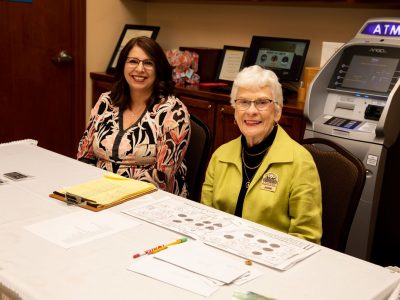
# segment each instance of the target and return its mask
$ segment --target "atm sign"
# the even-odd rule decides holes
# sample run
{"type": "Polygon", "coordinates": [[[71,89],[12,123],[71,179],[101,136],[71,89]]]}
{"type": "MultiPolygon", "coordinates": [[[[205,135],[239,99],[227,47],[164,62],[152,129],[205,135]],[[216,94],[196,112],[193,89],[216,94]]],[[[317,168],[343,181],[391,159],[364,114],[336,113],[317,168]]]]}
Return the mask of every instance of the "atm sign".
{"type": "Polygon", "coordinates": [[[363,34],[381,36],[387,36],[400,37],[400,23],[388,22],[372,22],[367,24],[364,28],[361,33],[363,34]]]}

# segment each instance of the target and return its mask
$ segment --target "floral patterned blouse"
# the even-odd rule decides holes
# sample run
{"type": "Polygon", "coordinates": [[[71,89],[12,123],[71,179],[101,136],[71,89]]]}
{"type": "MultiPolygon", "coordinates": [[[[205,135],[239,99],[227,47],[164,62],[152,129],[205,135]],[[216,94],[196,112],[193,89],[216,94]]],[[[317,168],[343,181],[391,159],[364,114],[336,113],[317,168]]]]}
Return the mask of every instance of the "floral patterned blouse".
{"type": "Polygon", "coordinates": [[[122,111],[112,104],[109,92],[101,95],[91,112],[89,123],[79,144],[77,156],[78,160],[86,162],[111,172],[127,177],[152,183],[161,189],[187,198],[187,187],[185,182],[186,170],[184,159],[190,136],[190,117],[186,107],[180,100],[173,96],[161,99],[160,103],[149,106],[136,123],[124,130],[122,111]]]}

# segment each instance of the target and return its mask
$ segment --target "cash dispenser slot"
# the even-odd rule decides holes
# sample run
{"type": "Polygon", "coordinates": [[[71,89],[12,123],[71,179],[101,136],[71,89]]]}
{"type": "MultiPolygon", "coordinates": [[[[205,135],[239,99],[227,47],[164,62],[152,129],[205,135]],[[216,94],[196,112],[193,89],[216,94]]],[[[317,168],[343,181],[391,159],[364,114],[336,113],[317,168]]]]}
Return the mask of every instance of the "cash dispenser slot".
{"type": "Polygon", "coordinates": [[[337,117],[338,116],[346,118],[352,118],[355,107],[355,105],[354,103],[344,102],[338,101],[335,105],[334,113],[337,117]]]}
{"type": "Polygon", "coordinates": [[[355,106],[355,104],[354,103],[342,102],[337,102],[335,108],[335,112],[339,110],[343,110],[350,111],[354,110],[355,106]]]}

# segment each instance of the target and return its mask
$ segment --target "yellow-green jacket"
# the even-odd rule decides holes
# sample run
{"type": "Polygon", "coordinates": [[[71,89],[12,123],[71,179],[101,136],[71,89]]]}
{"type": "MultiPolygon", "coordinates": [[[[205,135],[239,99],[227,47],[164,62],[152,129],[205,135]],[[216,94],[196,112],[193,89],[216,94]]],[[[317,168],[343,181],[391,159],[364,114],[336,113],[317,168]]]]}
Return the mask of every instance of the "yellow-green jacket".
{"type": "MultiPolygon", "coordinates": [[[[322,212],[320,179],[315,164],[311,155],[306,149],[290,138],[284,130],[279,125],[275,139],[261,165],[255,175],[246,194],[243,206],[242,217],[249,220],[316,243],[320,243],[322,232],[322,222],[321,218],[322,212]]],[[[202,190],[201,202],[207,205],[229,213],[234,214],[237,200],[242,184],[241,137],[220,146],[213,154],[207,169],[205,180],[202,190]]]]}

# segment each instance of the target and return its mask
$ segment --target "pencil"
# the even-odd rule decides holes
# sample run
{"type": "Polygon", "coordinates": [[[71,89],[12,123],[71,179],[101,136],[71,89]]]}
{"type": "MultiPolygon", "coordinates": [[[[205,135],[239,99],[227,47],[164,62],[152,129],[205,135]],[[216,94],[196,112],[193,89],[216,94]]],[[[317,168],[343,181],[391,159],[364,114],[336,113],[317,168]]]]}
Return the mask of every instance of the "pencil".
{"type": "Polygon", "coordinates": [[[142,253],[138,253],[133,255],[133,258],[137,258],[146,255],[150,255],[161,251],[166,249],[170,246],[182,243],[187,241],[187,239],[186,237],[182,237],[182,238],[176,240],[176,241],[169,243],[165,245],[160,245],[156,247],[146,250],[142,253]]]}

